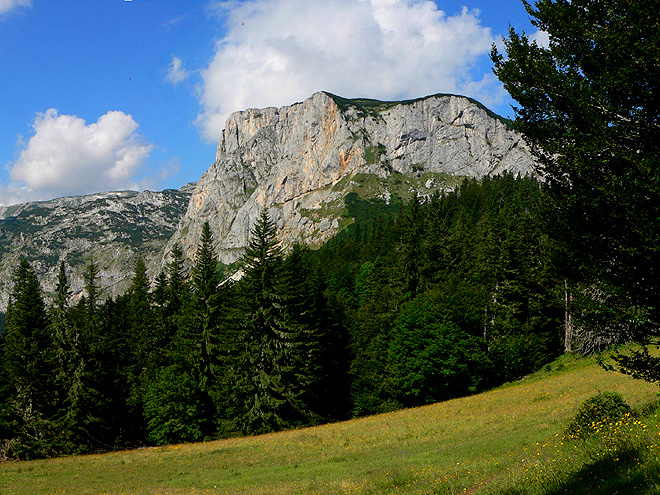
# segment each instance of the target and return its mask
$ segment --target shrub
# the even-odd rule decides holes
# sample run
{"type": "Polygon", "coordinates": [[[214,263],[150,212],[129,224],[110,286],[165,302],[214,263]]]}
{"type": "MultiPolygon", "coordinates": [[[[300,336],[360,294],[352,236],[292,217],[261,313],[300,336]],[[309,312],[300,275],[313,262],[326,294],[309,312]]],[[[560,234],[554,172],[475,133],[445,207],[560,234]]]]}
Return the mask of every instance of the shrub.
{"type": "Polygon", "coordinates": [[[593,430],[592,425],[605,421],[616,421],[627,415],[633,414],[632,408],[619,393],[613,392],[602,392],[585,400],[578,410],[575,417],[566,429],[565,436],[569,437],[580,438],[588,436],[593,430]]]}

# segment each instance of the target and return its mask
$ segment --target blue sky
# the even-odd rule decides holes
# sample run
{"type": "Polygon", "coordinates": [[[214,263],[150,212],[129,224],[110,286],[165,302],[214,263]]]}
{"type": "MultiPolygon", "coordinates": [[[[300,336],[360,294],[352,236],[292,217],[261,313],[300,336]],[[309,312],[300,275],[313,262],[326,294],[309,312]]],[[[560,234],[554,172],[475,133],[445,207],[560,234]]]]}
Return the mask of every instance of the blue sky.
{"type": "Polygon", "coordinates": [[[510,101],[492,72],[488,54],[491,44],[499,41],[510,25],[531,34],[535,32],[520,0],[230,0],[0,0],[0,205],[108,190],[176,188],[198,179],[214,160],[217,141],[229,113],[251,107],[280,106],[300,101],[321,89],[347,97],[390,99],[413,98],[435,93],[458,93],[476,98],[501,115],[511,116],[510,101]]]}

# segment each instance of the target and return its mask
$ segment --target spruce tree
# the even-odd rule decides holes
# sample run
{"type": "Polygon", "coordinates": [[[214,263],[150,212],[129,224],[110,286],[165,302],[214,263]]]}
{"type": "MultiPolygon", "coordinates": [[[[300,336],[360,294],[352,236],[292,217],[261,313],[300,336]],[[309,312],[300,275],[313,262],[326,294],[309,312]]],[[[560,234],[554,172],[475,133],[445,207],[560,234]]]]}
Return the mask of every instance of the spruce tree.
{"type": "Polygon", "coordinates": [[[53,338],[50,331],[46,309],[40,286],[33,268],[26,259],[22,259],[14,274],[14,284],[8,304],[3,366],[10,388],[10,398],[13,420],[13,429],[19,440],[15,453],[22,458],[29,458],[53,455],[54,444],[56,389],[55,383],[56,369],[56,361],[53,338]]]}
{"type": "Polygon", "coordinates": [[[423,284],[422,271],[425,264],[424,257],[424,248],[423,243],[425,236],[426,222],[423,211],[421,198],[415,192],[406,208],[406,212],[403,218],[402,247],[403,253],[401,257],[402,261],[401,271],[403,279],[403,292],[405,300],[412,300],[423,288],[423,284]]]}
{"type": "Polygon", "coordinates": [[[178,313],[188,298],[189,294],[189,290],[187,282],[185,278],[184,269],[183,253],[179,245],[175,244],[172,249],[171,253],[172,261],[167,265],[168,287],[168,311],[170,315],[174,315],[178,313]]]}
{"type": "Polygon", "coordinates": [[[286,301],[281,283],[283,255],[276,236],[276,226],[269,218],[267,210],[263,210],[252,231],[250,241],[241,260],[243,276],[237,285],[238,309],[236,321],[239,331],[232,373],[235,385],[232,391],[230,407],[239,430],[247,434],[255,434],[284,429],[306,422],[310,414],[302,398],[304,383],[300,366],[305,366],[301,358],[304,347],[301,342],[301,325],[293,320],[287,312],[286,301]]]}
{"type": "Polygon", "coordinates": [[[167,386],[160,382],[176,374],[186,375],[185,386],[177,387],[176,391],[184,396],[196,397],[194,408],[186,413],[198,424],[205,435],[210,434],[215,416],[223,414],[222,384],[226,380],[221,368],[223,345],[221,322],[222,297],[220,289],[221,275],[213,244],[213,238],[209,224],[205,221],[194,261],[190,286],[183,277],[183,256],[177,245],[172,251],[173,260],[168,266],[170,296],[167,307],[171,312],[170,321],[173,331],[172,355],[171,364],[160,368],[156,378],[149,388],[150,435],[161,435],[170,434],[176,436],[175,432],[166,432],[167,428],[158,422],[169,413],[160,411],[160,406],[154,403],[156,396],[153,392],[154,387],[167,386]]]}
{"type": "Polygon", "coordinates": [[[54,338],[58,367],[56,376],[58,388],[61,393],[60,406],[63,413],[60,420],[62,450],[66,453],[73,453],[79,450],[79,440],[76,435],[76,425],[81,422],[79,400],[83,393],[83,385],[84,361],[80,329],[73,320],[70,313],[69,302],[71,293],[63,259],[60,264],[55,292],[55,298],[51,311],[50,319],[54,338]]]}
{"type": "Polygon", "coordinates": [[[144,261],[139,257],[135,263],[132,281],[127,293],[128,299],[128,318],[130,326],[131,344],[135,362],[138,369],[145,369],[151,361],[158,358],[152,355],[159,348],[161,348],[152,307],[152,296],[149,291],[150,284],[144,261]]]}
{"type": "Polygon", "coordinates": [[[192,276],[194,325],[187,337],[193,355],[198,364],[198,375],[201,387],[206,390],[210,390],[217,372],[216,368],[219,343],[218,337],[221,313],[220,287],[221,279],[218,262],[213,245],[213,237],[208,222],[204,222],[199,245],[196,253],[192,276]]]}
{"type": "Polygon", "coordinates": [[[308,423],[344,418],[348,408],[348,373],[349,361],[347,335],[332,312],[325,294],[320,269],[310,262],[310,248],[296,242],[287,254],[283,264],[282,287],[283,302],[292,321],[299,325],[298,343],[299,349],[295,358],[299,361],[298,374],[298,383],[302,389],[301,400],[309,413],[306,419],[308,423]]]}

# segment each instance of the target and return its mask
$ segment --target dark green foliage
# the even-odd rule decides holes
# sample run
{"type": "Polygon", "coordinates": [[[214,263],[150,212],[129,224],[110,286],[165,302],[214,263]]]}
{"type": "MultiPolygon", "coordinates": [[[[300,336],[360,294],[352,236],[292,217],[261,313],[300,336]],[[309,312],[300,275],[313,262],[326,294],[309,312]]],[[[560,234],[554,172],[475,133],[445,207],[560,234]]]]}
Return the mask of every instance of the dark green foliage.
{"type": "Polygon", "coordinates": [[[198,378],[202,387],[206,387],[208,380],[213,380],[215,356],[217,351],[216,330],[219,323],[220,313],[220,295],[219,288],[221,280],[221,276],[213,245],[213,239],[208,222],[205,222],[196,255],[192,277],[194,318],[187,337],[187,344],[191,346],[194,361],[198,362],[198,378]]]}
{"type": "Polygon", "coordinates": [[[14,274],[14,285],[10,298],[7,313],[7,326],[3,344],[3,371],[7,386],[5,390],[7,402],[6,407],[8,433],[14,437],[15,442],[10,455],[22,459],[50,456],[56,452],[56,439],[53,432],[56,421],[57,409],[57,396],[55,386],[56,362],[53,338],[49,330],[48,318],[39,283],[33,268],[26,259],[22,259],[14,274]]]}
{"type": "Polygon", "coordinates": [[[206,421],[205,401],[194,378],[186,370],[172,366],[168,366],[159,369],[149,377],[144,394],[144,413],[147,423],[146,428],[148,440],[158,445],[198,441],[203,438],[203,433],[207,428],[206,421]]]}
{"type": "Polygon", "coordinates": [[[239,310],[236,324],[238,329],[236,357],[231,368],[234,382],[231,407],[232,415],[240,431],[251,434],[275,431],[297,425],[310,418],[310,413],[302,399],[306,378],[301,372],[306,349],[302,334],[304,330],[301,324],[295,321],[287,311],[286,298],[282,291],[283,255],[276,237],[276,228],[265,209],[252,230],[249,244],[240,262],[244,275],[237,285],[239,310]]]}
{"type": "Polygon", "coordinates": [[[455,192],[426,198],[414,196],[408,205],[363,200],[356,194],[346,197],[346,208],[356,223],[316,252],[297,244],[284,252],[278,243],[276,228],[265,210],[253,228],[250,242],[240,263],[242,278],[237,282],[226,280],[216,258],[209,224],[205,224],[189,278],[180,247],[174,246],[170,265],[157,277],[152,291],[145,264],[138,259],[130,289],[117,299],[103,299],[98,282],[100,267],[90,260],[85,276],[86,295],[72,307],[65,265],[61,264],[58,285],[49,311],[24,313],[30,317],[42,314],[38,340],[46,344],[36,365],[51,379],[37,383],[50,398],[37,421],[19,424],[17,417],[16,361],[11,334],[19,323],[18,294],[32,294],[28,299],[39,308],[38,288],[28,270],[18,279],[33,282],[18,284],[1,344],[0,391],[0,438],[21,440],[22,451],[11,454],[23,457],[92,452],[145,444],[159,444],[274,431],[423,404],[472,393],[521,376],[543,365],[561,351],[564,280],[558,277],[553,261],[554,248],[539,227],[541,189],[535,179],[506,176],[467,181],[455,192]],[[23,441],[36,431],[49,431],[36,442],[23,441]]]}
{"type": "MultiPolygon", "coordinates": [[[[657,2],[645,3],[620,0],[584,0],[562,1],[538,0],[534,5],[526,4],[534,25],[550,34],[549,48],[540,47],[525,35],[511,30],[505,42],[506,56],[493,49],[495,71],[507,90],[518,103],[514,125],[532,146],[540,162],[540,169],[546,180],[547,226],[562,255],[559,265],[576,295],[572,307],[585,352],[592,352],[613,343],[656,336],[660,321],[660,306],[657,302],[660,291],[660,204],[657,200],[660,193],[660,141],[657,137],[660,108],[658,103],[660,72],[657,56],[660,45],[660,10],[657,2]]],[[[635,364],[629,361],[621,367],[635,364]]]]}
{"type": "MultiPolygon", "coordinates": [[[[207,395],[213,395],[217,379],[222,376],[219,367],[219,362],[222,343],[220,333],[222,294],[220,290],[221,274],[213,246],[213,239],[208,222],[205,222],[194,262],[191,280],[192,296],[186,308],[182,306],[183,315],[178,336],[177,359],[183,362],[186,369],[190,371],[200,389],[207,395]]],[[[175,263],[172,267],[171,277],[176,292],[178,282],[178,268],[175,263]]],[[[182,295],[172,292],[172,300],[173,307],[183,303],[182,295]]]]}
{"type": "Polygon", "coordinates": [[[170,315],[168,323],[173,334],[172,349],[170,362],[183,374],[190,377],[187,393],[193,394],[201,404],[197,411],[202,415],[199,419],[203,436],[210,435],[212,426],[212,418],[216,416],[223,417],[226,399],[224,387],[227,377],[224,360],[230,344],[224,333],[227,327],[222,324],[223,294],[220,284],[222,280],[220,268],[213,246],[213,237],[208,222],[205,222],[195,257],[190,282],[185,280],[183,274],[183,261],[180,249],[175,247],[172,254],[173,260],[168,267],[169,281],[169,292],[168,311],[170,315]]]}
{"type": "Polygon", "coordinates": [[[314,422],[325,421],[345,417],[348,406],[348,376],[349,361],[347,352],[348,336],[337,320],[330,307],[324,293],[324,288],[319,267],[312,266],[310,249],[300,244],[295,244],[287,255],[282,268],[281,290],[288,315],[299,327],[297,357],[299,361],[298,380],[302,389],[301,400],[308,412],[309,420],[314,422]]]}
{"type": "Polygon", "coordinates": [[[660,383],[660,360],[657,356],[650,353],[648,346],[643,345],[638,348],[629,349],[626,351],[616,350],[612,352],[611,357],[616,364],[616,368],[611,365],[603,363],[603,365],[606,369],[618,371],[631,376],[637,379],[641,379],[653,383],[660,383]]]}
{"type": "Polygon", "coordinates": [[[535,179],[506,176],[465,181],[455,193],[423,199],[416,196],[390,220],[374,218],[368,228],[346,232],[314,253],[323,267],[330,295],[342,309],[351,336],[351,392],[354,415],[370,414],[409,404],[419,404],[467,393],[520,377],[540,367],[561,352],[563,311],[560,293],[561,281],[554,266],[554,248],[541,228],[541,187],[535,179]],[[443,388],[439,376],[443,371],[454,385],[443,388]],[[461,372],[467,369],[475,369],[472,375],[461,372]],[[405,389],[415,383],[415,391],[405,389]],[[433,324],[423,318],[436,318],[433,324]]]}
{"type": "Polygon", "coordinates": [[[51,309],[51,325],[57,361],[56,385],[62,393],[60,406],[64,413],[60,418],[61,438],[61,448],[65,453],[80,451],[79,442],[72,430],[81,422],[79,405],[81,395],[83,391],[83,377],[85,366],[83,355],[84,351],[81,330],[72,317],[69,307],[69,301],[71,294],[64,261],[61,261],[59,270],[54,303],[51,309]]]}
{"type": "Polygon", "coordinates": [[[403,307],[394,324],[389,345],[389,364],[388,369],[393,396],[404,406],[416,406],[480,391],[490,384],[493,369],[488,356],[486,343],[481,334],[482,322],[477,310],[484,305],[484,297],[475,288],[456,280],[450,280],[447,284],[421,295],[403,307]]]}
{"type": "Polygon", "coordinates": [[[367,227],[377,219],[382,219],[395,213],[400,209],[402,202],[399,197],[393,196],[388,203],[381,199],[362,199],[355,191],[347,194],[344,200],[347,212],[345,216],[354,219],[355,223],[348,227],[349,231],[367,227]]]}
{"type": "Polygon", "coordinates": [[[387,266],[379,256],[374,263],[364,262],[357,270],[354,283],[355,303],[345,307],[351,336],[351,349],[353,356],[350,369],[351,380],[352,412],[358,416],[383,412],[399,407],[388,393],[386,387],[388,348],[388,340],[393,323],[397,315],[401,301],[401,294],[390,281],[390,274],[387,266]]]}
{"type": "Polygon", "coordinates": [[[574,418],[565,431],[565,435],[571,437],[584,437],[594,433],[597,423],[605,421],[614,422],[634,412],[631,407],[620,394],[615,392],[602,392],[585,400],[581,405],[574,418]]]}

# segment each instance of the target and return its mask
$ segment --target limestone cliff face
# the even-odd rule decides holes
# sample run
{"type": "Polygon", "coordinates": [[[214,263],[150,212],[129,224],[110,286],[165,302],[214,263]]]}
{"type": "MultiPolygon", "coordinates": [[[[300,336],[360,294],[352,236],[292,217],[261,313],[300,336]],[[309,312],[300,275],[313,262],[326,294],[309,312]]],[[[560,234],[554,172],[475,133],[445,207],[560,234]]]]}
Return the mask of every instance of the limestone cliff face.
{"type": "Polygon", "coordinates": [[[301,103],[281,108],[252,109],[235,113],[227,121],[214,163],[198,182],[185,214],[168,246],[168,251],[175,242],[180,242],[188,258],[194,255],[203,223],[208,220],[216,240],[216,250],[222,262],[231,263],[239,258],[248,241],[251,229],[261,210],[267,208],[285,244],[297,240],[314,244],[324,242],[351,222],[342,215],[345,195],[354,190],[363,198],[379,197],[388,200],[395,194],[408,199],[413,190],[423,194],[455,186],[461,177],[478,177],[506,172],[517,174],[533,174],[534,160],[521,138],[502,120],[474,101],[461,96],[439,95],[403,102],[381,102],[373,100],[348,100],[320,91],[301,103]]]}

